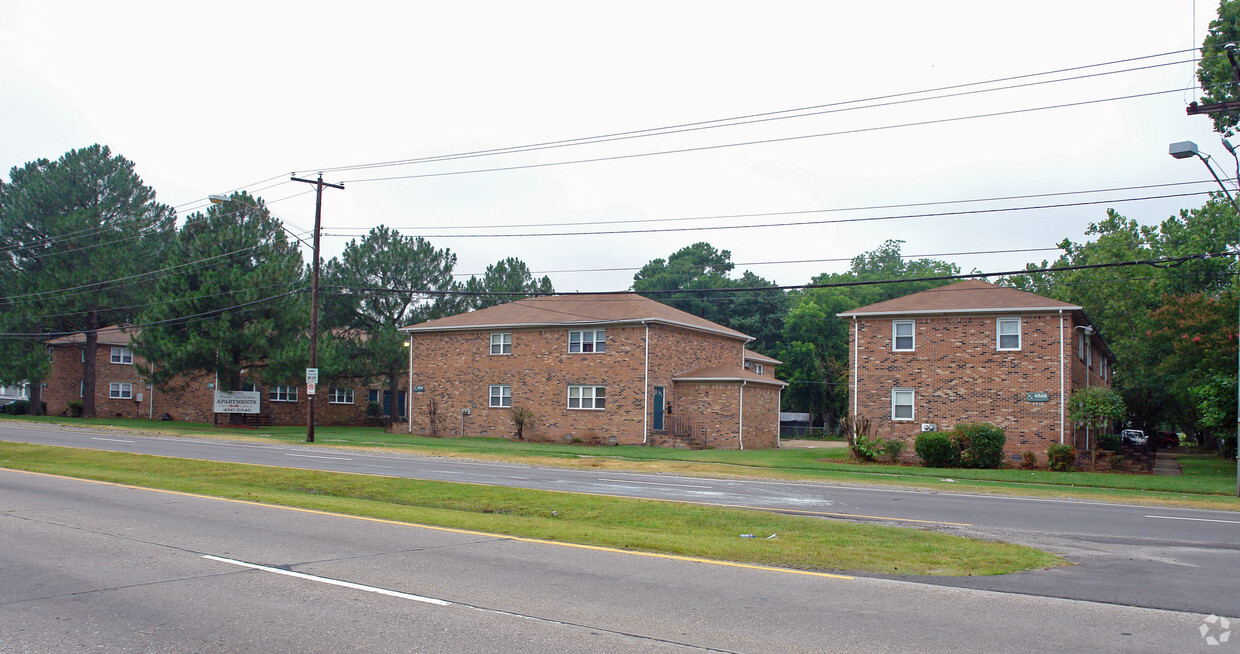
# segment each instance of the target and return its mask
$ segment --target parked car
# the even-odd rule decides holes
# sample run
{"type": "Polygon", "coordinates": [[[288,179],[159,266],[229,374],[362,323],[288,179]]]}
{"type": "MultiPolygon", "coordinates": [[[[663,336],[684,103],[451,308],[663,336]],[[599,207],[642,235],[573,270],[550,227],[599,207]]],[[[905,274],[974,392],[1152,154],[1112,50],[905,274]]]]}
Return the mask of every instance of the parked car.
{"type": "Polygon", "coordinates": [[[1146,446],[1148,440],[1143,431],[1136,429],[1127,429],[1122,431],[1120,435],[1122,444],[1126,446],[1141,447],[1146,446]]]}
{"type": "Polygon", "coordinates": [[[1176,432],[1166,431],[1158,431],[1151,434],[1147,437],[1150,443],[1151,447],[1158,448],[1171,448],[1179,446],[1180,442],[1180,437],[1176,432]]]}

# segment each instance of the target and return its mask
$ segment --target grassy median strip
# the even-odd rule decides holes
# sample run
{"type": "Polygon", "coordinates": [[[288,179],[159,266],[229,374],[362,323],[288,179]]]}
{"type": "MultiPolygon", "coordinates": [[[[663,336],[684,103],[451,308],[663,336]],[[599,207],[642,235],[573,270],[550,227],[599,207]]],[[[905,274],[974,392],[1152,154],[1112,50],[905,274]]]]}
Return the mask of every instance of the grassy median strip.
{"type": "Polygon", "coordinates": [[[234,464],[0,442],[0,467],[415,523],[540,539],[810,570],[925,575],[991,575],[1066,564],[1062,558],[1025,546],[976,540],[928,531],[779,515],[762,512],[589,495],[234,464]]]}

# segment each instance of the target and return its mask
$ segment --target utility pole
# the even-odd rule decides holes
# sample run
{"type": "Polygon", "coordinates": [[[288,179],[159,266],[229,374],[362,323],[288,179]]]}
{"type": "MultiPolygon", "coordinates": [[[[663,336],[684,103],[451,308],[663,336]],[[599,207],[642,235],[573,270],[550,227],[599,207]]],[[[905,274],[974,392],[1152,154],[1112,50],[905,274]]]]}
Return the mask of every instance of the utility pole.
{"type": "Polygon", "coordinates": [[[319,293],[320,265],[320,244],[322,193],[325,186],[343,190],[343,184],[324,183],[321,172],[316,180],[311,180],[291,177],[292,181],[316,185],[316,204],[313,241],[312,283],[309,366],[307,370],[307,382],[308,410],[306,442],[311,443],[315,442],[315,386],[317,382],[317,368],[319,293]],[[313,373],[315,381],[309,381],[313,373]]]}

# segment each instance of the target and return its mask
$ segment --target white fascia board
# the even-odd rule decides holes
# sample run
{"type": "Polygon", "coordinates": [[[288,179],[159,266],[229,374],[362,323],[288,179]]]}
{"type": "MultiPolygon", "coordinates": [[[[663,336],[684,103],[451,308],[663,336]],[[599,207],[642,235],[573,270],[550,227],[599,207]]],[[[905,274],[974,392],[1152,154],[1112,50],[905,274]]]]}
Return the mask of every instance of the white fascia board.
{"type": "Polygon", "coordinates": [[[752,384],[764,385],[780,387],[784,387],[789,384],[780,380],[760,379],[736,376],[738,377],[673,377],[673,382],[744,382],[752,384]]]}
{"type": "Polygon", "coordinates": [[[970,314],[987,315],[1001,313],[1055,313],[1061,310],[1066,311],[1078,311],[1083,308],[1079,306],[1064,306],[1062,307],[1030,307],[996,308],[956,309],[943,310],[939,309],[927,310],[900,311],[860,312],[842,312],[835,315],[839,317],[863,317],[896,316],[936,315],[959,314],[970,314]]]}

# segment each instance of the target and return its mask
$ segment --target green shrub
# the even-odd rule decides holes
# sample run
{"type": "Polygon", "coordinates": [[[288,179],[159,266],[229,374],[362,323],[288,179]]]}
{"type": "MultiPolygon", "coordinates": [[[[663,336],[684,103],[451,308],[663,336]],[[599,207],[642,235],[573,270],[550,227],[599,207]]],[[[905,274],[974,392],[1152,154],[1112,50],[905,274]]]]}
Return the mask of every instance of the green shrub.
{"type": "Polygon", "coordinates": [[[960,423],[953,429],[950,435],[960,453],[960,466],[967,468],[998,468],[1003,466],[1003,447],[1005,443],[1005,436],[1002,429],[989,423],[960,423]]]}
{"type": "MultiPolygon", "coordinates": [[[[5,413],[12,415],[25,415],[29,413],[30,409],[30,403],[26,400],[17,400],[6,405],[0,409],[5,413]]],[[[43,414],[46,414],[46,403],[42,402],[43,414]]]]}
{"type": "Polygon", "coordinates": [[[893,463],[898,462],[899,457],[906,445],[903,441],[897,440],[889,440],[884,443],[883,448],[884,453],[893,463]]]}
{"type": "Polygon", "coordinates": [[[924,466],[929,467],[941,468],[956,467],[959,463],[960,453],[955,442],[947,433],[935,432],[922,432],[915,440],[914,449],[924,466]]]}
{"type": "Polygon", "coordinates": [[[1053,444],[1048,447],[1048,466],[1051,471],[1069,472],[1074,470],[1077,453],[1073,447],[1063,444],[1053,444]]]}
{"type": "Polygon", "coordinates": [[[1112,433],[1106,433],[1099,435],[1097,441],[1098,449],[1113,451],[1118,451],[1121,447],[1122,443],[1121,438],[1118,434],[1112,433]]]}
{"type": "Polygon", "coordinates": [[[1022,453],[1021,458],[1021,466],[1023,469],[1032,470],[1037,467],[1037,456],[1033,452],[1027,451],[1022,453]]]}
{"type": "Polygon", "coordinates": [[[377,402],[368,402],[366,406],[366,416],[372,418],[381,417],[381,405],[377,402]]]}
{"type": "Polygon", "coordinates": [[[871,421],[865,416],[850,416],[845,418],[842,425],[847,432],[849,440],[849,447],[852,454],[858,461],[874,461],[883,449],[883,440],[879,438],[872,438],[868,436],[871,426],[871,421]]]}
{"type": "Polygon", "coordinates": [[[68,406],[70,417],[79,418],[82,416],[83,410],[83,402],[79,400],[76,400],[68,402],[68,406]]]}

